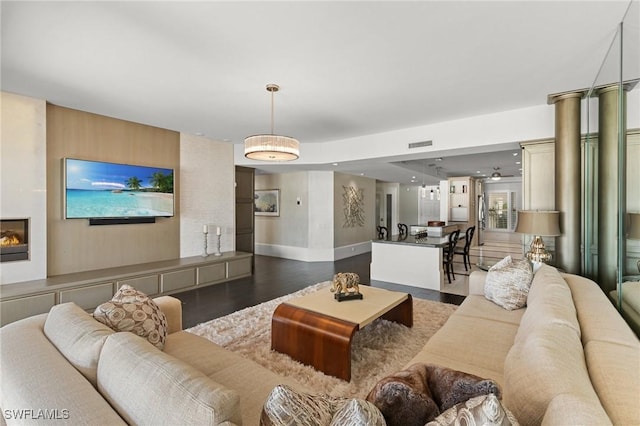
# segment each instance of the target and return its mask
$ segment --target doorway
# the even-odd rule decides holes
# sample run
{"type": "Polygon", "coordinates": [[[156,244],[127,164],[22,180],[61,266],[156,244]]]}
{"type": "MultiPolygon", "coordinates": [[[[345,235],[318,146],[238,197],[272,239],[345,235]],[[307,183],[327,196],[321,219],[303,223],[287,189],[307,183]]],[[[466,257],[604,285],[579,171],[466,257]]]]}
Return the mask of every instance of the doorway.
{"type": "Polygon", "coordinates": [[[515,192],[500,191],[487,192],[487,230],[492,231],[505,231],[510,232],[514,231],[517,217],[516,194],[515,192]]]}

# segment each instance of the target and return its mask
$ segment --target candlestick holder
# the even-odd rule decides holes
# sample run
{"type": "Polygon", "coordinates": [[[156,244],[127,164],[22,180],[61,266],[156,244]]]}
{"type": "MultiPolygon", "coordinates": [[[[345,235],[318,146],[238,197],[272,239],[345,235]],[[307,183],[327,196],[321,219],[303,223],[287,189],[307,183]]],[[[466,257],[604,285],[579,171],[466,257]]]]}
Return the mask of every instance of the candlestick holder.
{"type": "Polygon", "coordinates": [[[221,236],[219,233],[217,236],[216,252],[213,254],[216,256],[222,256],[222,254],[220,250],[221,246],[221,236]]]}
{"type": "Polygon", "coordinates": [[[203,241],[203,253],[200,255],[203,257],[208,257],[207,245],[208,243],[208,233],[204,231],[203,236],[204,236],[203,241]]]}

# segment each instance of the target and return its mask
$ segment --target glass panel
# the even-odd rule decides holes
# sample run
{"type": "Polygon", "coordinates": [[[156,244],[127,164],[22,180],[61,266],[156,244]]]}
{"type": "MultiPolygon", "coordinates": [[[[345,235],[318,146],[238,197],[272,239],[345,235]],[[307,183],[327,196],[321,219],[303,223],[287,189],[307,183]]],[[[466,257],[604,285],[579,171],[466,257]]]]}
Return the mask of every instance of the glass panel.
{"type": "MultiPolygon", "coordinates": [[[[586,135],[583,141],[583,171],[584,275],[598,280],[607,292],[612,285],[603,281],[602,276],[611,276],[613,264],[608,264],[607,271],[598,271],[598,255],[604,256],[604,252],[598,254],[598,227],[610,238],[614,232],[611,227],[615,225],[616,255],[615,276],[616,304],[621,311],[626,292],[624,283],[640,279],[640,238],[634,230],[636,213],[640,214],[640,133],[638,129],[627,130],[628,112],[638,115],[638,80],[640,73],[640,3],[632,1],[622,21],[617,28],[615,36],[598,72],[594,78],[593,84],[583,104],[586,117],[586,135]],[[616,85],[617,95],[617,150],[618,163],[615,189],[609,183],[605,190],[616,193],[615,214],[611,215],[610,204],[603,203],[608,194],[598,192],[599,181],[606,178],[598,171],[599,139],[600,125],[598,92],[602,87],[616,85]],[[629,98],[632,102],[630,111],[627,104],[629,98]]],[[[606,145],[613,149],[612,143],[606,145]]],[[[601,243],[599,250],[604,250],[601,243]]]]}
{"type": "MultiPolygon", "coordinates": [[[[640,133],[637,128],[626,135],[626,175],[623,179],[626,183],[626,211],[624,215],[624,227],[621,231],[622,248],[626,254],[621,263],[621,267],[624,272],[618,285],[620,292],[619,303],[627,298],[631,293],[630,286],[640,286],[640,255],[640,133]]],[[[622,76],[623,82],[640,78],[640,3],[635,1],[630,4],[629,9],[623,22],[622,38],[623,49],[622,76]]],[[[629,102],[628,111],[636,115],[640,114],[638,108],[640,93],[639,84],[635,84],[627,93],[627,98],[629,102]]],[[[636,330],[640,328],[637,323],[636,330]]]]}

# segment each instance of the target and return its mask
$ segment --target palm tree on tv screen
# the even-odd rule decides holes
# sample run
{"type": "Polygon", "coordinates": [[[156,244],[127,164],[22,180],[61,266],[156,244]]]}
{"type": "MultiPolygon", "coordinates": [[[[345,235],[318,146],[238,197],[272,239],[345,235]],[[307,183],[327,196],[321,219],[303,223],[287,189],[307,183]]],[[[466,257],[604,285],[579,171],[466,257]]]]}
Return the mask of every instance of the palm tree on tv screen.
{"type": "Polygon", "coordinates": [[[134,176],[135,177],[130,177],[126,182],[127,187],[135,191],[140,189],[142,182],[140,179],[134,176]]]}
{"type": "Polygon", "coordinates": [[[173,193],[173,173],[166,175],[161,172],[153,172],[151,179],[151,183],[156,190],[160,192],[167,193],[173,193]]]}

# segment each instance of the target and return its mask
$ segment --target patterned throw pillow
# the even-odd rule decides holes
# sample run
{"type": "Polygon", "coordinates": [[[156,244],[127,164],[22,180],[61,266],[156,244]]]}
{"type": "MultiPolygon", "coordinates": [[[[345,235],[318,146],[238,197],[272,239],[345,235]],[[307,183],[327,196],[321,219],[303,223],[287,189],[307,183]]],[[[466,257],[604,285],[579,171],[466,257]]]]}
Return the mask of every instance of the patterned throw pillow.
{"type": "Polygon", "coordinates": [[[95,309],[93,315],[96,320],[108,326],[117,332],[128,331],[146,339],[160,350],[164,348],[167,332],[167,322],[166,317],[155,302],[145,294],[128,285],[123,285],[116,293],[110,301],[102,304],[95,309]]]}
{"type": "Polygon", "coordinates": [[[475,397],[452,407],[430,422],[425,426],[443,426],[460,425],[473,426],[480,425],[503,426],[518,425],[517,419],[507,409],[503,407],[498,398],[493,394],[475,397]]]}
{"type": "Polygon", "coordinates": [[[484,292],[487,299],[492,301],[505,309],[510,310],[520,309],[526,305],[529,290],[533,277],[533,273],[530,263],[526,260],[522,260],[514,263],[509,255],[502,260],[489,269],[486,278],[484,292]]]}
{"type": "Polygon", "coordinates": [[[354,426],[358,425],[377,426],[385,426],[384,418],[381,412],[372,404],[364,400],[335,397],[324,395],[312,395],[296,391],[285,385],[278,385],[273,389],[263,407],[260,423],[261,426],[287,426],[298,425],[321,426],[354,426]]]}

